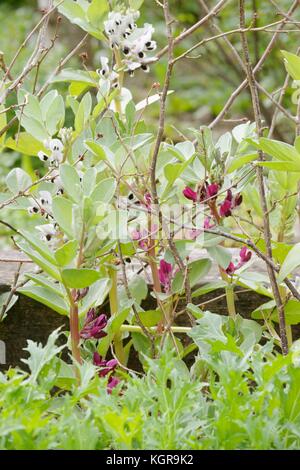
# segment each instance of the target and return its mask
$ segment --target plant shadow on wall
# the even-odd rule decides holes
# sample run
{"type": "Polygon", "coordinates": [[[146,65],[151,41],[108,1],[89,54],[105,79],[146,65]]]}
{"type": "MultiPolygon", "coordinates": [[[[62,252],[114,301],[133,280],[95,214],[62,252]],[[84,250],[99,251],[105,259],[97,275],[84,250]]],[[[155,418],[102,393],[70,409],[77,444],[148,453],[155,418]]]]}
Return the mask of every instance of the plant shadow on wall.
{"type": "Polygon", "coordinates": [[[246,14],[244,0],[236,10],[239,27],[226,33],[219,32],[180,52],[181,43],[226,10],[228,1],[220,0],[191,27],[176,33],[171,6],[167,0],[158,5],[162,10],[166,33],[164,46],[157,46],[154,26],[139,19],[143,1],[119,2],[68,0],[51,2],[35,29],[27,38],[10,63],[1,62],[0,108],[0,148],[28,156],[40,164],[39,174],[16,167],[6,175],[6,190],[1,196],[2,225],[10,230],[14,245],[35,263],[39,270],[27,274],[19,289],[2,295],[1,320],[8,314],[18,294],[26,295],[69,319],[65,345],[55,346],[61,331],[52,332],[45,346],[28,341],[26,364],[30,374],[14,368],[1,375],[1,412],[5,426],[0,429],[1,448],[66,448],[70,449],[207,448],[299,448],[298,341],[293,338],[293,326],[299,323],[300,284],[294,274],[300,264],[300,249],[294,238],[300,166],[300,108],[297,89],[287,107],[282,103],[290,78],[297,88],[300,78],[300,59],[296,53],[282,51],[280,60],[285,64],[287,74],[284,85],[274,95],[266,91],[256,78],[278,37],[299,26],[294,16],[298,2],[294,2],[278,21],[258,27],[246,14]],[[165,137],[167,100],[176,91],[169,86],[179,64],[203,43],[226,37],[226,44],[243,71],[243,80],[210,125],[187,130],[177,143],[165,137]],[[41,86],[28,87],[28,79],[38,73],[49,50],[44,42],[50,16],[58,13],[84,30],[84,36],[51,73],[41,86]],[[235,99],[247,87],[255,122],[234,122],[230,130],[217,137],[212,130],[228,114],[235,99]],[[90,34],[106,48],[95,71],[84,61],[81,69],[68,68],[68,61],[79,52],[90,34]],[[167,57],[162,83],[153,82],[141,101],[135,103],[126,82],[134,89],[136,81],[162,60],[167,57]],[[236,306],[235,288],[263,295],[268,299],[246,320],[236,306]],[[199,307],[195,300],[201,295],[223,288],[228,316],[221,316],[199,307]],[[282,113],[291,123],[295,137],[294,145],[271,139],[278,113],[282,113]],[[267,32],[272,35],[263,55],[253,62],[249,48],[249,34],[267,32]],[[35,49],[22,70],[14,74],[14,64],[33,33],[37,38],[35,49]],[[260,97],[265,92],[277,109],[269,128],[265,127],[260,97]],[[149,132],[146,115],[155,103],[160,105],[156,132],[149,132]],[[127,365],[131,351],[137,351],[143,372],[132,371],[127,365]],[[199,287],[215,263],[218,273],[213,280],[199,287]],[[9,218],[22,212],[27,225],[17,224],[9,218]],[[266,269],[255,273],[250,268],[256,258],[266,269]],[[69,84],[67,96],[57,90],[57,83],[69,84]],[[72,362],[68,364],[60,357],[63,349],[68,350],[72,362]],[[229,41],[234,33],[240,40],[240,50],[229,41]],[[190,371],[184,361],[191,352],[194,356],[190,371]],[[152,298],[153,308],[143,309],[147,298],[152,298]],[[19,417],[26,402],[25,419],[19,417]],[[16,135],[8,132],[17,123],[16,135]],[[233,258],[231,246],[239,247],[233,258]],[[71,118],[66,126],[66,109],[71,118]]]}

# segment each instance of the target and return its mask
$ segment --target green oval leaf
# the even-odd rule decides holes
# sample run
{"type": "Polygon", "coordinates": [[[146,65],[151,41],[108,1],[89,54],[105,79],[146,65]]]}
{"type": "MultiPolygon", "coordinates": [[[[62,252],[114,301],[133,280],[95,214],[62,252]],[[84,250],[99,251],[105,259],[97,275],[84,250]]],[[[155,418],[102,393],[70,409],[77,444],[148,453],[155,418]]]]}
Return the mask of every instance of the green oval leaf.
{"type": "Polygon", "coordinates": [[[281,282],[296,268],[300,265],[300,243],[297,243],[289,252],[284,261],[281,267],[280,271],[278,275],[278,281],[281,282]]]}
{"type": "Polygon", "coordinates": [[[78,244],[77,240],[71,240],[66,243],[61,247],[56,250],[55,254],[55,258],[57,262],[60,266],[65,266],[69,264],[75,258],[77,250],[78,244]]]}
{"type": "Polygon", "coordinates": [[[62,278],[67,287],[72,288],[78,288],[76,289],[88,287],[101,278],[101,274],[97,271],[92,269],[81,268],[83,269],[64,269],[62,272],[62,278]]]}

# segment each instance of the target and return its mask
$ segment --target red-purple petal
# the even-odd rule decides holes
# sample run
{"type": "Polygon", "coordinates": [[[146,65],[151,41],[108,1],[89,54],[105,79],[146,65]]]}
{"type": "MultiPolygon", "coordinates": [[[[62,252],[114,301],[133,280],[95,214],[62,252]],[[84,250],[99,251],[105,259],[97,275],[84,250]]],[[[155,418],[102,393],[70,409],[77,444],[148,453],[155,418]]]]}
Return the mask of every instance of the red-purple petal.
{"type": "Polygon", "coordinates": [[[183,190],[183,194],[186,198],[195,202],[197,201],[197,193],[190,188],[191,187],[187,187],[183,190]]]}

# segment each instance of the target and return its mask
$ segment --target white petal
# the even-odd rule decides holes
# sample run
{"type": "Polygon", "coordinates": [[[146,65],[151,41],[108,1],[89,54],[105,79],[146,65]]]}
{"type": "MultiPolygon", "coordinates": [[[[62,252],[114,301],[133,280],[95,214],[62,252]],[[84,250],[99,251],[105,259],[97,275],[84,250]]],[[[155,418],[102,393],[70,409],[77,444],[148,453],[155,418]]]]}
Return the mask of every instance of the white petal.
{"type": "Polygon", "coordinates": [[[61,163],[63,159],[63,153],[60,151],[53,151],[50,158],[50,161],[55,161],[53,162],[61,163]]]}
{"type": "Polygon", "coordinates": [[[101,56],[100,59],[101,64],[102,68],[106,68],[105,69],[109,70],[108,64],[109,60],[107,57],[103,56],[101,56]]]}
{"type": "Polygon", "coordinates": [[[129,71],[133,71],[139,68],[140,68],[141,64],[138,62],[128,61],[124,61],[124,62],[127,67],[127,68],[129,71]]]}
{"type": "Polygon", "coordinates": [[[42,161],[44,162],[48,160],[49,158],[49,157],[45,152],[41,151],[39,151],[38,154],[38,158],[42,161]]]}
{"type": "Polygon", "coordinates": [[[62,152],[64,147],[62,143],[59,139],[51,139],[49,143],[49,147],[52,152],[62,152]]]}
{"type": "Polygon", "coordinates": [[[45,207],[46,206],[51,206],[52,202],[52,197],[50,192],[48,191],[39,191],[40,199],[40,204],[45,207]]]}
{"type": "Polygon", "coordinates": [[[45,225],[40,225],[35,227],[36,229],[46,236],[47,235],[54,235],[56,234],[56,230],[53,224],[43,224],[45,225]]]}

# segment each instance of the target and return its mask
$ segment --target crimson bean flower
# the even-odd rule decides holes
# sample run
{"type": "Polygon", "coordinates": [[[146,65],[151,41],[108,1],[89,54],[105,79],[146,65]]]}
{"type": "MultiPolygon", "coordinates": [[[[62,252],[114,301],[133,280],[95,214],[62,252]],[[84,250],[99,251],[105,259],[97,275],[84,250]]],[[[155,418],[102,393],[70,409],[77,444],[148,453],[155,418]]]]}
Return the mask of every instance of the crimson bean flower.
{"type": "MultiPolygon", "coordinates": [[[[203,233],[203,229],[196,229],[196,228],[191,230],[187,232],[188,239],[194,240],[203,233]]],[[[212,220],[211,217],[207,216],[204,220],[203,224],[203,228],[205,229],[209,229],[214,227],[216,225],[210,220],[212,220]]]]}
{"type": "Polygon", "coordinates": [[[113,376],[110,376],[108,380],[107,387],[107,391],[110,395],[112,392],[113,388],[115,388],[120,382],[121,381],[117,378],[113,376]]]}
{"type": "Polygon", "coordinates": [[[144,230],[133,230],[131,233],[131,237],[133,240],[138,242],[139,247],[145,251],[147,251],[149,247],[148,238],[148,234],[147,230],[143,229],[144,230]]]}
{"type": "Polygon", "coordinates": [[[237,264],[235,264],[231,261],[226,269],[226,273],[229,275],[233,275],[237,269],[238,270],[240,268],[250,260],[252,256],[252,252],[250,250],[249,251],[245,245],[240,251],[239,254],[239,259],[237,264]]]}
{"type": "Polygon", "coordinates": [[[112,373],[118,365],[118,361],[114,359],[107,361],[102,358],[102,356],[100,356],[98,352],[95,352],[93,356],[93,363],[100,369],[98,373],[99,377],[105,377],[109,374],[110,374],[108,380],[107,387],[107,391],[109,394],[111,393],[113,388],[117,386],[119,384],[120,380],[112,375],[112,373]]]}
{"type": "Polygon", "coordinates": [[[133,230],[131,233],[131,237],[133,240],[138,242],[139,247],[145,251],[146,251],[150,248],[149,237],[153,237],[153,236],[157,231],[157,227],[156,225],[152,225],[151,230],[151,232],[144,228],[139,230],[133,230]]]}
{"type": "Polygon", "coordinates": [[[151,195],[149,192],[145,193],[144,198],[144,199],[146,207],[151,208],[151,205],[152,199],[151,195]]]}
{"type": "Polygon", "coordinates": [[[118,362],[116,359],[112,359],[108,361],[104,360],[99,354],[98,352],[95,352],[93,356],[93,364],[100,368],[99,375],[100,377],[104,377],[109,373],[114,371],[118,364],[118,362]]]}
{"type": "Polygon", "coordinates": [[[204,220],[204,225],[203,223],[204,229],[209,229],[214,227],[216,225],[212,222],[211,221],[211,217],[206,217],[204,220]]]}
{"type": "Polygon", "coordinates": [[[193,201],[194,202],[205,202],[206,199],[211,199],[216,197],[218,193],[219,189],[219,185],[216,183],[207,184],[207,182],[205,182],[205,183],[202,187],[198,193],[188,186],[183,190],[183,195],[188,199],[193,201]]]}
{"type": "Polygon", "coordinates": [[[233,262],[230,262],[227,268],[226,269],[226,273],[229,275],[233,275],[236,269],[237,269],[233,262]]]}
{"type": "Polygon", "coordinates": [[[229,217],[232,213],[231,208],[232,210],[232,205],[230,200],[226,199],[225,199],[221,205],[220,208],[220,216],[223,217],[229,217]]]}
{"type": "Polygon", "coordinates": [[[90,339],[92,338],[99,339],[104,337],[108,334],[102,330],[107,326],[107,318],[105,314],[102,314],[96,317],[96,312],[94,308],[91,308],[88,312],[82,329],[80,332],[80,337],[84,339],[90,339]]]}
{"type": "Polygon", "coordinates": [[[245,263],[249,261],[250,260],[252,256],[252,252],[250,250],[249,251],[245,245],[240,251],[240,256],[241,262],[245,263]]]}
{"type": "Polygon", "coordinates": [[[196,202],[198,199],[198,197],[197,192],[196,192],[189,187],[186,187],[183,191],[183,195],[188,199],[194,201],[192,202],[196,202]]]}
{"type": "Polygon", "coordinates": [[[216,183],[212,183],[208,185],[206,189],[206,194],[207,198],[212,198],[216,196],[217,196],[219,189],[219,185],[216,183]]]}
{"type": "Polygon", "coordinates": [[[220,206],[220,216],[223,217],[228,217],[232,215],[232,210],[242,204],[242,195],[238,194],[234,196],[233,197],[232,192],[229,188],[229,190],[227,190],[227,193],[226,197],[223,202],[220,206]]]}
{"type": "Polygon", "coordinates": [[[163,286],[165,290],[165,292],[169,292],[171,288],[171,284],[173,268],[172,264],[169,263],[164,260],[160,260],[160,266],[158,270],[159,278],[160,282],[163,286]]]}

